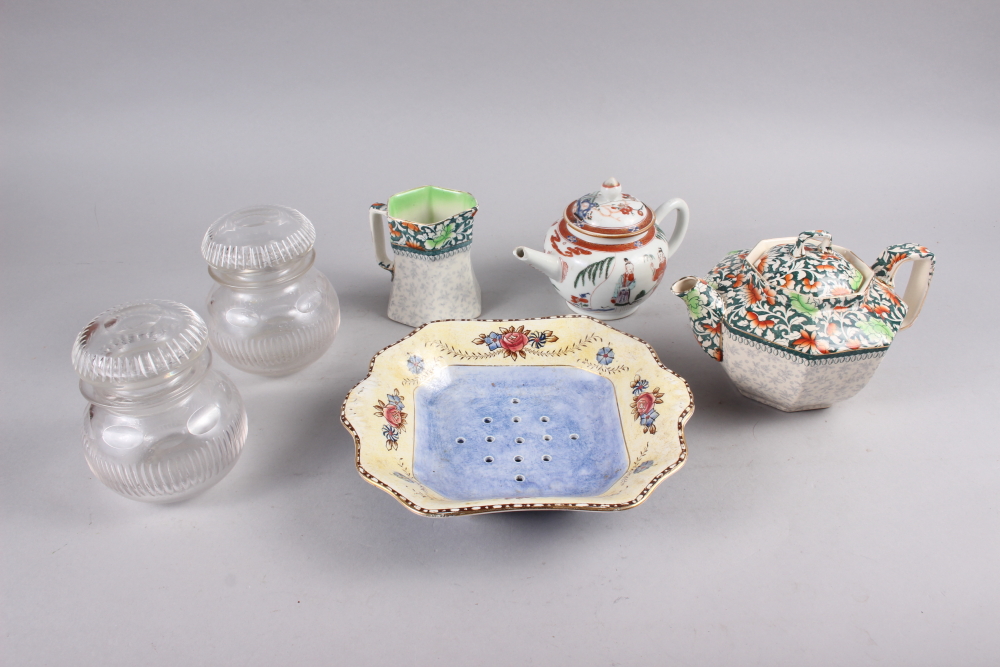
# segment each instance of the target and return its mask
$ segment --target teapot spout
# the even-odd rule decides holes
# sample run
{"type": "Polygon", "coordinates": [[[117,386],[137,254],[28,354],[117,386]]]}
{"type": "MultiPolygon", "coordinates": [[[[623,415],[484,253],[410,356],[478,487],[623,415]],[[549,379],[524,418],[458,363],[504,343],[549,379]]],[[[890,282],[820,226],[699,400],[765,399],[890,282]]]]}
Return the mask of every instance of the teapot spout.
{"type": "Polygon", "coordinates": [[[563,277],[562,272],[562,262],[558,257],[521,246],[514,250],[515,257],[529,264],[544,274],[553,282],[561,282],[563,277]]]}
{"type": "Polygon", "coordinates": [[[690,323],[696,339],[708,355],[722,362],[722,340],[721,336],[723,312],[723,301],[716,291],[703,278],[685,277],[674,283],[671,288],[674,294],[683,299],[687,304],[690,323]]]}

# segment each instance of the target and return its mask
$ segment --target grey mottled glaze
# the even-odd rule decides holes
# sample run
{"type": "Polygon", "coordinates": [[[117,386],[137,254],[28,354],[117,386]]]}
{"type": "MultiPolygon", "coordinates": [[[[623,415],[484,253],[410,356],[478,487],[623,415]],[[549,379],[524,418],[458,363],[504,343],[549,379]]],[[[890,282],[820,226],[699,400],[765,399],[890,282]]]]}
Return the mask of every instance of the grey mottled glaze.
{"type": "Polygon", "coordinates": [[[752,399],[781,410],[790,412],[828,407],[832,404],[852,397],[865,386],[877,368],[886,351],[882,350],[853,356],[822,359],[807,359],[737,336],[725,329],[723,336],[723,366],[741,393],[752,399]]]}
{"type": "Polygon", "coordinates": [[[388,318],[415,327],[431,321],[443,319],[467,319],[479,317],[481,310],[481,290],[473,272],[471,262],[471,248],[467,247],[454,252],[425,259],[408,253],[397,253],[394,262],[394,274],[388,310],[388,318]]]}

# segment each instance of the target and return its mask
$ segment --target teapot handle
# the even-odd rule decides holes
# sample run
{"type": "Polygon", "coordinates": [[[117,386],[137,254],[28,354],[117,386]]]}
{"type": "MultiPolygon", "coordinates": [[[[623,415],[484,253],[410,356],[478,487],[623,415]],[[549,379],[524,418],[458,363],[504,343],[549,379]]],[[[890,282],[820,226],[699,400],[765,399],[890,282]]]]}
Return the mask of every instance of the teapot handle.
{"type": "Polygon", "coordinates": [[[677,216],[673,231],[667,243],[668,247],[667,257],[672,256],[680,246],[684,238],[688,228],[689,218],[689,208],[685,201],[679,198],[675,198],[666,202],[656,209],[654,213],[655,224],[659,224],[670,211],[677,210],[677,216]]]}
{"type": "Polygon", "coordinates": [[[902,299],[907,309],[906,315],[900,326],[900,330],[909,327],[918,316],[924,302],[934,270],[935,262],[934,254],[925,247],[907,243],[888,246],[872,266],[875,278],[882,281],[890,287],[894,287],[894,276],[899,267],[909,261],[914,263],[904,295],[902,299]]]}
{"type": "Polygon", "coordinates": [[[387,206],[383,203],[375,203],[370,208],[370,224],[372,237],[379,266],[394,274],[394,263],[389,257],[386,251],[385,227],[387,222],[387,206]]]}

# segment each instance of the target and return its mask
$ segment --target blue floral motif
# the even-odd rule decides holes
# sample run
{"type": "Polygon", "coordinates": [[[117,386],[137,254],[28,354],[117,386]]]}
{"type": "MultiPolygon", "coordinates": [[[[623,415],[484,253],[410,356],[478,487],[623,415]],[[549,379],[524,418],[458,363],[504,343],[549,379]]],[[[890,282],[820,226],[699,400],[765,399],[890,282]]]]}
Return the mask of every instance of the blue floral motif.
{"type": "Polygon", "coordinates": [[[596,358],[598,363],[605,366],[610,364],[614,359],[614,353],[611,347],[604,347],[597,351],[596,358]]]}
{"type": "Polygon", "coordinates": [[[417,375],[421,374],[424,370],[424,363],[421,357],[414,355],[409,355],[407,362],[407,367],[410,373],[417,375]]]}
{"type": "Polygon", "coordinates": [[[634,470],[633,473],[638,473],[642,472],[646,470],[654,464],[654,460],[646,460],[638,465],[634,470]]]}
{"type": "Polygon", "coordinates": [[[539,349],[545,345],[551,335],[552,331],[536,331],[529,334],[528,339],[529,345],[537,349],[539,349]]]}
{"type": "Polygon", "coordinates": [[[649,412],[641,414],[639,419],[640,423],[643,427],[648,428],[652,427],[655,421],[659,414],[655,409],[651,409],[649,412]]]}
{"type": "Polygon", "coordinates": [[[632,387],[632,391],[634,395],[640,395],[648,389],[649,385],[649,381],[640,379],[633,383],[632,387]]]}
{"type": "Polygon", "coordinates": [[[398,393],[396,394],[387,394],[387,398],[390,403],[396,406],[399,410],[403,410],[405,407],[402,401],[401,397],[398,393]]]}
{"type": "Polygon", "coordinates": [[[388,424],[383,426],[382,435],[386,438],[387,444],[387,449],[394,449],[396,448],[388,443],[397,443],[400,433],[398,429],[388,424]]]}
{"type": "Polygon", "coordinates": [[[483,337],[483,341],[487,344],[490,351],[494,351],[501,347],[500,339],[502,335],[496,332],[492,332],[487,335],[483,337]]]}
{"type": "Polygon", "coordinates": [[[579,220],[589,219],[593,209],[598,208],[596,201],[599,193],[595,192],[582,197],[575,202],[574,213],[575,217],[579,220]]]}

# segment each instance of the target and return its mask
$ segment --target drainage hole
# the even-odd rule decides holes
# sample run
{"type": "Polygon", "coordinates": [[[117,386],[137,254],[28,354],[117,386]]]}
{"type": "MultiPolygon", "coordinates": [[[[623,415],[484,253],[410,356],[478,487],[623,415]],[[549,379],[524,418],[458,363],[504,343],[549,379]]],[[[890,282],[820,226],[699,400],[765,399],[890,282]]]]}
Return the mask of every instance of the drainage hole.
{"type": "Polygon", "coordinates": [[[575,440],[579,439],[579,435],[577,434],[571,434],[570,437],[571,440],[575,440]]]}
{"type": "Polygon", "coordinates": [[[516,462],[521,462],[523,461],[523,457],[519,455],[517,456],[516,456],[512,459],[516,462]]]}
{"type": "Polygon", "coordinates": [[[494,442],[495,438],[494,436],[486,436],[485,441],[490,443],[494,442]]]}
{"type": "Polygon", "coordinates": [[[547,434],[543,436],[543,440],[546,441],[550,441],[552,440],[552,436],[547,434]]]}
{"type": "Polygon", "coordinates": [[[483,422],[488,424],[493,422],[491,421],[493,421],[491,417],[485,417],[483,420],[483,422]]]}
{"type": "Polygon", "coordinates": [[[519,437],[515,439],[516,444],[520,444],[524,443],[524,439],[523,437],[519,437]]]}
{"type": "Polygon", "coordinates": [[[547,462],[552,460],[552,457],[549,455],[546,455],[542,456],[542,461],[543,461],[547,462]]]}
{"type": "Polygon", "coordinates": [[[484,462],[488,463],[492,463],[494,461],[494,457],[490,456],[488,456],[484,458],[484,462]]]}
{"type": "Polygon", "coordinates": [[[514,479],[519,482],[523,482],[525,478],[524,477],[523,475],[517,475],[514,479]]]}
{"type": "Polygon", "coordinates": [[[460,437],[456,439],[456,443],[460,444],[464,444],[466,442],[465,438],[461,437],[460,437]]]}
{"type": "Polygon", "coordinates": [[[511,420],[515,423],[519,423],[521,420],[521,418],[516,416],[511,420]]]}
{"type": "Polygon", "coordinates": [[[520,402],[521,401],[517,398],[513,398],[511,401],[512,404],[519,404],[520,402]]]}
{"type": "Polygon", "coordinates": [[[541,422],[546,423],[550,421],[550,418],[547,416],[542,416],[540,419],[541,422]]]}

